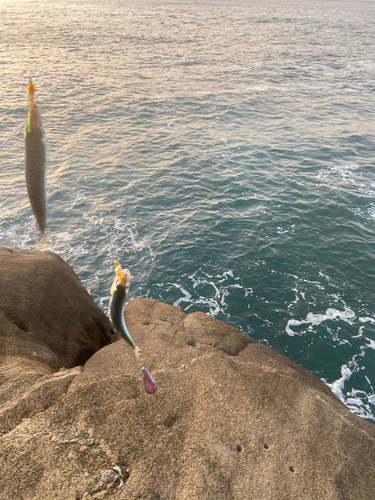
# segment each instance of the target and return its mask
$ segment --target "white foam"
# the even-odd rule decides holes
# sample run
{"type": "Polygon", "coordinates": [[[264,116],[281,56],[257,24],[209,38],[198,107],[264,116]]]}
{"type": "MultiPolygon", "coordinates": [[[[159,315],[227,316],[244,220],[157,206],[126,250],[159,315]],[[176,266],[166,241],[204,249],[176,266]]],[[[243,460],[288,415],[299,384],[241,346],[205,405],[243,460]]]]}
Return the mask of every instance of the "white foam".
{"type": "Polygon", "coordinates": [[[54,239],[60,240],[65,242],[70,241],[73,239],[73,235],[68,232],[62,232],[58,233],[55,233],[54,235],[54,239]]]}
{"type": "Polygon", "coordinates": [[[366,337],[365,336],[365,340],[366,340],[370,343],[366,344],[366,347],[370,348],[375,350],[375,341],[366,337]]]}
{"type": "Polygon", "coordinates": [[[301,321],[292,319],[289,319],[287,324],[285,328],[286,333],[290,336],[299,335],[301,335],[293,331],[290,327],[293,326],[298,326],[304,323],[306,323],[305,321],[301,321]]]}
{"type": "Polygon", "coordinates": [[[245,297],[249,295],[253,294],[253,289],[245,288],[238,282],[239,277],[235,277],[232,270],[226,270],[221,274],[211,275],[200,269],[188,276],[192,283],[190,292],[186,285],[182,286],[177,283],[167,283],[167,285],[172,286],[180,290],[183,295],[176,300],[172,305],[183,307],[185,311],[196,305],[200,305],[202,309],[206,309],[208,315],[215,317],[220,313],[225,315],[228,320],[230,316],[227,311],[228,307],[226,300],[233,289],[239,290],[243,290],[245,297]],[[211,295],[206,289],[204,295],[199,294],[201,285],[212,288],[211,295]],[[238,281],[235,283],[232,281],[238,281]]]}
{"type": "Polygon", "coordinates": [[[375,405],[375,395],[371,394],[374,391],[370,381],[365,374],[365,378],[370,387],[371,391],[370,395],[363,390],[353,388],[349,391],[345,391],[345,385],[354,373],[357,373],[365,369],[362,358],[364,358],[368,347],[375,348],[375,342],[372,341],[374,346],[366,345],[360,347],[360,351],[349,360],[347,364],[342,365],[341,370],[341,377],[332,383],[329,383],[325,380],[323,380],[336,396],[355,414],[363,418],[375,420],[375,416],[372,412],[371,408],[367,402],[375,405]]]}
{"type": "Polygon", "coordinates": [[[228,276],[233,278],[234,276],[232,271],[230,270],[227,271],[223,273],[223,277],[227,277],[228,276]]]}
{"type": "MultiPolygon", "coordinates": [[[[333,190],[340,186],[340,188],[350,186],[350,189],[357,189],[359,194],[360,193],[372,198],[375,196],[375,183],[368,171],[360,169],[360,165],[356,164],[349,164],[345,165],[339,165],[326,169],[322,170],[318,173],[317,178],[329,183],[333,190]]],[[[357,215],[370,220],[375,217],[375,210],[374,203],[371,202],[365,206],[353,207],[348,206],[348,209],[357,215]]]]}
{"type": "Polygon", "coordinates": [[[347,307],[342,311],[332,308],[328,308],[324,314],[314,314],[310,312],[307,314],[306,319],[300,320],[292,319],[288,320],[287,324],[285,328],[286,333],[290,336],[301,335],[305,332],[298,333],[292,330],[290,326],[299,326],[304,324],[313,325],[319,325],[325,321],[330,320],[338,321],[340,320],[352,324],[356,316],[354,312],[350,308],[347,307]]]}
{"type": "Polygon", "coordinates": [[[368,397],[364,391],[361,391],[353,389],[348,395],[344,402],[351,412],[362,418],[365,418],[371,420],[375,420],[374,416],[369,405],[364,402],[365,397],[368,401],[368,397]]]}
{"type": "Polygon", "coordinates": [[[151,246],[146,244],[143,240],[138,241],[138,236],[137,225],[135,222],[131,223],[124,223],[117,219],[116,218],[114,226],[114,230],[121,233],[125,233],[125,239],[123,245],[135,251],[140,251],[147,248],[153,261],[155,259],[155,255],[152,250],[151,246]]]}
{"type": "Polygon", "coordinates": [[[175,306],[180,306],[178,305],[182,302],[191,302],[191,298],[192,298],[191,294],[180,285],[173,283],[168,283],[168,285],[170,285],[174,286],[178,289],[183,293],[183,297],[181,297],[172,304],[175,306]]]}
{"type": "Polygon", "coordinates": [[[344,396],[343,391],[345,384],[346,381],[349,380],[353,372],[347,365],[342,365],[341,370],[341,374],[342,376],[337,380],[330,384],[331,383],[326,383],[327,385],[338,398],[345,403],[345,399],[344,396]]]}
{"type": "Polygon", "coordinates": [[[371,317],[360,317],[358,318],[361,323],[372,322],[370,323],[375,324],[375,319],[371,317]]]}
{"type": "Polygon", "coordinates": [[[320,180],[328,181],[332,184],[334,184],[338,181],[340,183],[348,183],[353,184],[357,183],[356,175],[354,174],[359,168],[359,164],[350,164],[346,165],[339,165],[326,169],[320,171],[317,176],[320,180]]]}
{"type": "Polygon", "coordinates": [[[78,204],[83,200],[84,200],[86,196],[84,191],[79,191],[76,195],[74,200],[69,207],[66,208],[65,211],[69,211],[71,210],[78,204]]]}

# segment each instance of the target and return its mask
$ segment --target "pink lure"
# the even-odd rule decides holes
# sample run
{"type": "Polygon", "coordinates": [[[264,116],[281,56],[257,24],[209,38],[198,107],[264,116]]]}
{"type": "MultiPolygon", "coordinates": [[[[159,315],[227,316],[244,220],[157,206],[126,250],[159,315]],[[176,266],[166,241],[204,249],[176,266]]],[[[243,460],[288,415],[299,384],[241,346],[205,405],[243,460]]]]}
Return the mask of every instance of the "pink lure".
{"type": "Polygon", "coordinates": [[[147,393],[151,394],[155,393],[157,389],[157,385],[154,379],[147,369],[148,368],[142,367],[142,375],[143,379],[144,387],[147,393]]]}

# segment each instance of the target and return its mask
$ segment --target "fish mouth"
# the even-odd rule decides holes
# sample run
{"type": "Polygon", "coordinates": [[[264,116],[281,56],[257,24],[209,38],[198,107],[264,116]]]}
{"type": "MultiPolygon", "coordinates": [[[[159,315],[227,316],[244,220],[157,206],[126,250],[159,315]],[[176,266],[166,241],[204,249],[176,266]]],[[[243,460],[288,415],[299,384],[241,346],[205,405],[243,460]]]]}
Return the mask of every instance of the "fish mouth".
{"type": "Polygon", "coordinates": [[[121,270],[118,274],[116,272],[116,275],[120,281],[121,281],[124,286],[127,284],[131,284],[130,283],[132,279],[132,276],[129,270],[127,269],[123,269],[125,270],[121,270]]]}
{"type": "Polygon", "coordinates": [[[131,282],[132,278],[132,276],[129,270],[130,269],[126,269],[122,270],[121,265],[116,261],[118,260],[114,260],[115,266],[115,272],[117,279],[121,282],[124,287],[131,282]]]}

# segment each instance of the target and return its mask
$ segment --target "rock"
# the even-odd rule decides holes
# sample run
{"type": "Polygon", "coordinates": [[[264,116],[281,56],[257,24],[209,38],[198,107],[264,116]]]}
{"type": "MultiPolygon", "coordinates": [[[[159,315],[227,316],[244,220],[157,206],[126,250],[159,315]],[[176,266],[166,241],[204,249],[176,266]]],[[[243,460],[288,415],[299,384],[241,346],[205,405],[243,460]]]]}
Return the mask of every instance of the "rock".
{"type": "Polygon", "coordinates": [[[14,251],[0,247],[0,412],[1,418],[0,435],[8,432],[23,419],[44,410],[65,394],[68,386],[80,370],[78,365],[83,365],[90,357],[102,347],[109,344],[114,337],[114,332],[108,319],[102,311],[98,308],[73,271],[59,256],[50,252],[24,250],[14,251]],[[56,373],[57,369],[66,371],[56,373]]]}
{"type": "MultiPolygon", "coordinates": [[[[25,357],[27,349],[21,349],[21,357],[14,351],[1,368],[9,391],[14,382],[14,393],[0,409],[0,428],[5,429],[0,439],[0,500],[19,499],[83,499],[202,500],[209,499],[284,500],[335,499],[371,500],[375,490],[375,426],[352,414],[318,378],[271,349],[253,341],[234,328],[199,312],[187,315],[182,309],[164,304],[152,299],[135,299],[130,302],[125,315],[129,330],[134,340],[141,348],[145,364],[159,384],[155,395],[147,395],[142,386],[140,368],[129,345],[123,339],[99,349],[83,366],[54,372],[48,357],[43,361],[25,357]],[[20,380],[26,381],[26,374],[30,381],[23,389],[20,380]],[[17,407],[15,418],[6,413],[17,407]]],[[[58,315],[64,316],[64,300],[55,301],[58,315]]],[[[69,332],[80,344],[82,327],[69,332]]],[[[36,332],[37,343],[42,344],[43,335],[36,332]]],[[[75,283],[77,279],[72,273],[70,280],[75,283]]],[[[62,284],[57,293],[64,293],[62,284]]],[[[17,321],[26,321],[22,315],[17,321]]]]}
{"type": "Polygon", "coordinates": [[[102,347],[110,343],[114,333],[108,320],[104,314],[95,304],[72,269],[57,255],[51,252],[33,251],[29,250],[15,251],[0,247],[0,326],[1,346],[0,355],[22,357],[42,362],[53,369],[68,368],[84,364],[90,356],[102,347]]]}

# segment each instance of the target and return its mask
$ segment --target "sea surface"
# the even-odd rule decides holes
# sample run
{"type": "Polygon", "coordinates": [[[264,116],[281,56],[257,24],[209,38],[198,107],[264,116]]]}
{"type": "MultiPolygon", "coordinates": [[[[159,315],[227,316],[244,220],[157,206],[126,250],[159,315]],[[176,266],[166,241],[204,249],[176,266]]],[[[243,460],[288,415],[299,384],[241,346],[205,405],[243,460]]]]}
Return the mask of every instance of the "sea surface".
{"type": "Polygon", "coordinates": [[[47,248],[61,255],[73,268],[100,307],[108,313],[109,290],[114,274],[114,257],[134,275],[131,297],[153,297],[191,312],[201,310],[240,329],[244,333],[282,353],[319,376],[354,413],[375,423],[375,5],[374,1],[225,0],[90,0],[0,0],[0,245],[15,249],[47,248]],[[41,244],[26,192],[24,173],[24,126],[27,114],[27,77],[33,77],[47,137],[48,244],[41,244]]]}

